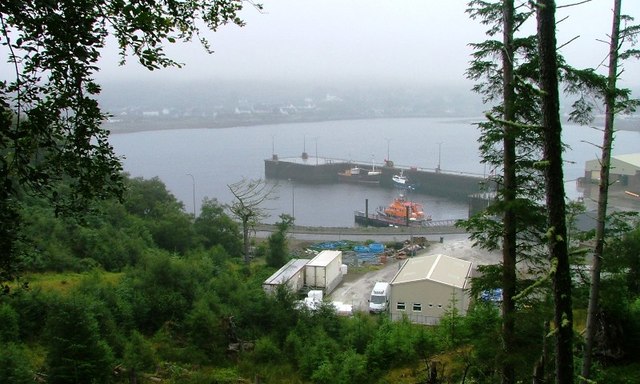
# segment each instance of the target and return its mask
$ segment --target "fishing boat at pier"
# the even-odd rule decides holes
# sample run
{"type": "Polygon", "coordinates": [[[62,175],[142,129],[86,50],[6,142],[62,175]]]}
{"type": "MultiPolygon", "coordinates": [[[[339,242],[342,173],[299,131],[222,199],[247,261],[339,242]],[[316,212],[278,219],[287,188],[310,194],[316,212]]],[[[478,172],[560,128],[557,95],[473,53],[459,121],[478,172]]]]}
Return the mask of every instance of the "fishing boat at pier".
{"type": "Polygon", "coordinates": [[[394,186],[395,187],[399,189],[412,190],[416,189],[415,188],[415,187],[404,174],[402,169],[399,174],[395,175],[392,176],[392,182],[394,186]]]}
{"type": "Polygon", "coordinates": [[[338,180],[341,182],[355,183],[370,184],[379,184],[381,177],[381,172],[374,169],[368,170],[357,166],[345,170],[338,173],[338,180]]]}

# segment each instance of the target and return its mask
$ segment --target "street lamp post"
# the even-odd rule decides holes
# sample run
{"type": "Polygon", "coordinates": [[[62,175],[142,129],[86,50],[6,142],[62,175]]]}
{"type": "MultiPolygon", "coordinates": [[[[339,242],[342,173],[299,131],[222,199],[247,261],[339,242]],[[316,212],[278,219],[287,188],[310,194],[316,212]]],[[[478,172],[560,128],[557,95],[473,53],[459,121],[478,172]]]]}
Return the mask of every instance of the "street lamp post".
{"type": "Polygon", "coordinates": [[[293,180],[291,180],[291,184],[292,202],[292,207],[291,209],[292,213],[292,217],[295,221],[295,185],[293,180]]]}
{"type": "Polygon", "coordinates": [[[193,208],[194,220],[196,217],[196,209],[195,182],[195,178],[192,174],[188,173],[187,175],[191,177],[192,181],[192,196],[193,208]]]}
{"type": "Polygon", "coordinates": [[[441,142],[438,143],[439,148],[438,153],[438,159],[437,172],[439,173],[441,170],[441,147],[443,143],[441,142]]]}
{"type": "Polygon", "coordinates": [[[387,144],[387,159],[386,157],[387,162],[390,161],[390,143],[392,139],[388,138],[386,138],[387,144]]]}

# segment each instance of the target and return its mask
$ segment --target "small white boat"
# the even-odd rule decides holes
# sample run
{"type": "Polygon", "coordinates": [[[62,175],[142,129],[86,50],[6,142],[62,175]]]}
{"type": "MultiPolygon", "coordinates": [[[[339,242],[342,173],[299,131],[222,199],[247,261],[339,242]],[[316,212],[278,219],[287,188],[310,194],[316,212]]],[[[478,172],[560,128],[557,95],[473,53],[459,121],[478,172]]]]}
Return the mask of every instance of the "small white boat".
{"type": "Polygon", "coordinates": [[[372,170],[370,171],[368,171],[368,175],[371,176],[379,176],[383,173],[380,171],[375,169],[375,164],[372,159],[372,170]]]}
{"type": "Polygon", "coordinates": [[[392,181],[395,187],[402,189],[413,189],[414,187],[409,181],[407,177],[403,175],[403,170],[401,170],[399,175],[393,175],[392,177],[392,181]]]}
{"type": "Polygon", "coordinates": [[[358,183],[371,184],[380,184],[380,173],[371,173],[371,171],[357,167],[353,167],[338,173],[338,180],[342,182],[358,183]]]}

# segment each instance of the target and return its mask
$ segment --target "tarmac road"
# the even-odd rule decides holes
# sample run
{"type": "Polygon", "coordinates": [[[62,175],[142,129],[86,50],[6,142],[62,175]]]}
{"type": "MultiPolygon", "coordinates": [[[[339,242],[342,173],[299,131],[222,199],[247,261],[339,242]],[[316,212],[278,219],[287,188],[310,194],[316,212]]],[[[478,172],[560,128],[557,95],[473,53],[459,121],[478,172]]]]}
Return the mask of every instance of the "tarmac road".
{"type": "MultiPolygon", "coordinates": [[[[372,239],[382,242],[393,241],[402,241],[409,240],[413,237],[424,237],[430,241],[440,241],[440,237],[447,238],[451,237],[467,239],[467,234],[463,229],[451,226],[423,227],[314,227],[296,226],[289,230],[289,236],[298,240],[323,241],[346,240],[361,241],[372,239]]],[[[261,224],[256,227],[256,237],[261,238],[266,238],[272,232],[276,230],[275,225],[269,225],[261,224]]]]}

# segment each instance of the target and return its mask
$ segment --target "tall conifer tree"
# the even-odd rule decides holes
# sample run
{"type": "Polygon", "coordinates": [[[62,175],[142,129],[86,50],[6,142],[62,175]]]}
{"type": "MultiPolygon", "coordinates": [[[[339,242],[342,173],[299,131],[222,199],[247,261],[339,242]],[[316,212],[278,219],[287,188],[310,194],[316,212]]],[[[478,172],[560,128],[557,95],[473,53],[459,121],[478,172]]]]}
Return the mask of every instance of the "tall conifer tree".
{"type": "Polygon", "coordinates": [[[559,112],[559,96],[558,61],[556,51],[555,20],[555,0],[541,0],[537,3],[538,39],[540,62],[540,83],[542,103],[542,118],[544,137],[544,161],[546,192],[546,200],[548,212],[548,225],[547,238],[550,262],[552,267],[551,275],[553,283],[555,336],[556,344],[555,353],[556,384],[573,384],[573,320],[571,288],[571,278],[567,240],[566,215],[562,152],[562,128],[559,112]]]}

